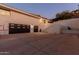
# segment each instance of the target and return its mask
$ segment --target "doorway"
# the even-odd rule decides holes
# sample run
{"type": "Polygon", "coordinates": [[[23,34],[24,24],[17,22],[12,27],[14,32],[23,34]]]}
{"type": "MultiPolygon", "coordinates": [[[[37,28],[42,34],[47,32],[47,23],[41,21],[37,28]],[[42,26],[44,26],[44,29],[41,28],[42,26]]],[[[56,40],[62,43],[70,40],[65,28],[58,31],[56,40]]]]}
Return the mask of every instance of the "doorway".
{"type": "Polygon", "coordinates": [[[34,26],[34,32],[38,32],[38,26],[34,26]]]}

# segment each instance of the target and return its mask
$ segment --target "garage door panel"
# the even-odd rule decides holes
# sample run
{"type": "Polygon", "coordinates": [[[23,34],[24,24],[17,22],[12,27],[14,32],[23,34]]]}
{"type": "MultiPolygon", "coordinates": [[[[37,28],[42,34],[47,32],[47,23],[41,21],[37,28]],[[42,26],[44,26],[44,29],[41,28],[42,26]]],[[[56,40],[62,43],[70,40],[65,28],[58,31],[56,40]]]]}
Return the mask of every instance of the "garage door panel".
{"type": "Polygon", "coordinates": [[[10,34],[19,33],[29,33],[30,31],[30,25],[19,24],[15,24],[11,23],[9,25],[9,32],[10,34]]]}

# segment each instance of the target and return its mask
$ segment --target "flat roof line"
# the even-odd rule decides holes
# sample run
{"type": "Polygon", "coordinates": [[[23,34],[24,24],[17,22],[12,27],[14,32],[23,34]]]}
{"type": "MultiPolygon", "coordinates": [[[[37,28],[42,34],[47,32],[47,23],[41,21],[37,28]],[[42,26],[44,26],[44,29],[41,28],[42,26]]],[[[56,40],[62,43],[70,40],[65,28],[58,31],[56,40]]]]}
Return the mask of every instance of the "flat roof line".
{"type": "Polygon", "coordinates": [[[41,18],[48,19],[39,15],[34,14],[26,12],[23,11],[15,8],[10,7],[7,5],[3,3],[0,3],[0,7],[3,7],[3,9],[10,10],[23,14],[31,17],[37,18],[41,18]]]}

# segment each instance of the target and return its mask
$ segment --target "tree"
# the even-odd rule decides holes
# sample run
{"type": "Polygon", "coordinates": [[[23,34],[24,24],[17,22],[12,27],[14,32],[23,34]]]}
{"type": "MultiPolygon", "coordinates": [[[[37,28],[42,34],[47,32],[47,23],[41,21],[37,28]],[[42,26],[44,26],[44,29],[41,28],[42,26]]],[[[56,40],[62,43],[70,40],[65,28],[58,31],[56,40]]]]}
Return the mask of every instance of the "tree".
{"type": "Polygon", "coordinates": [[[72,18],[72,14],[68,11],[64,11],[60,13],[57,13],[56,15],[56,19],[63,20],[64,19],[68,19],[72,18]]]}

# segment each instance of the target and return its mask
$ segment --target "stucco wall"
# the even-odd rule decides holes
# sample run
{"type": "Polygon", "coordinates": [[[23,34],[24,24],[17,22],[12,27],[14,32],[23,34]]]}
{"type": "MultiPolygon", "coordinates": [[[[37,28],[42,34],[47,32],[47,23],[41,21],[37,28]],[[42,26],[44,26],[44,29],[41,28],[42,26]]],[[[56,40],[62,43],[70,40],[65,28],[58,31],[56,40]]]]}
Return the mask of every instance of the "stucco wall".
{"type": "MultiPolygon", "coordinates": [[[[10,15],[0,15],[0,34],[8,34],[9,30],[8,24],[11,23],[22,24],[31,25],[36,26],[34,25],[38,26],[40,27],[38,28],[43,30],[48,27],[48,23],[40,22],[40,19],[42,18],[36,18],[25,15],[14,11],[9,11],[10,13],[10,15]]],[[[48,20],[46,19],[41,19],[44,20],[48,20]]],[[[32,28],[32,30],[33,30],[33,29],[32,28]]]]}
{"type": "Polygon", "coordinates": [[[4,15],[0,15],[0,34],[8,34],[8,21],[10,18],[10,16],[4,15]]]}
{"type": "MultiPolygon", "coordinates": [[[[11,20],[10,18],[9,23],[13,23],[22,24],[34,25],[32,26],[36,25],[40,27],[38,28],[41,28],[43,30],[46,26],[47,25],[43,23],[45,22],[40,22],[40,20],[41,18],[36,18],[25,15],[12,11],[11,12],[11,18],[10,16],[11,20]]],[[[42,20],[43,20],[44,19],[42,19],[42,20]]]]}
{"type": "Polygon", "coordinates": [[[46,31],[49,33],[61,33],[62,29],[64,29],[69,26],[70,27],[73,29],[79,29],[79,18],[73,18],[75,19],[70,19],[58,21],[53,23],[47,28],[46,28],[45,32],[46,31]]]}

